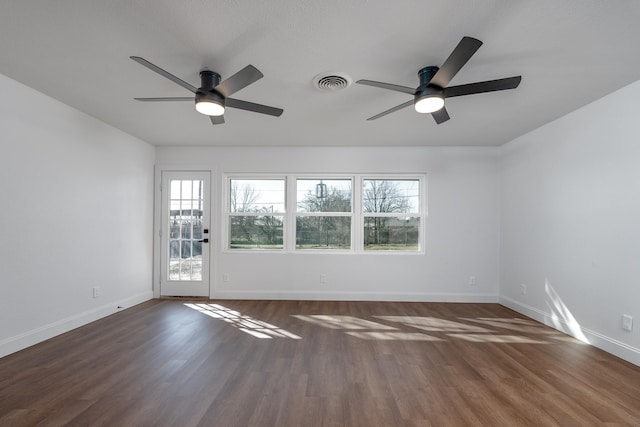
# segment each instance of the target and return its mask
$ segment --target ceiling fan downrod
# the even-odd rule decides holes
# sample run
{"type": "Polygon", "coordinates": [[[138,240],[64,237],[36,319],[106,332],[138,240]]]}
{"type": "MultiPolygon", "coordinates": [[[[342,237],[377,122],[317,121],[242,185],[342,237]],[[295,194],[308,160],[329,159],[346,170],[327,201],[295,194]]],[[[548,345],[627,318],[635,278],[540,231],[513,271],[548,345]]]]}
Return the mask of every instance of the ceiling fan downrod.
{"type": "Polygon", "coordinates": [[[419,78],[420,82],[420,87],[426,87],[430,82],[439,69],[439,67],[435,66],[428,66],[419,70],[418,73],[419,78]]]}

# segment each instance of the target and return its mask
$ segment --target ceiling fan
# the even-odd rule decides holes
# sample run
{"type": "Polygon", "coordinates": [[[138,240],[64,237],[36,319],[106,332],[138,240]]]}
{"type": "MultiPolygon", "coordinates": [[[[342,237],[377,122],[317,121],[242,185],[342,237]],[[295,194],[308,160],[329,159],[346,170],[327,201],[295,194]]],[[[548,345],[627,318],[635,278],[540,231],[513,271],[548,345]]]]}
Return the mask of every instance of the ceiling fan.
{"type": "Polygon", "coordinates": [[[428,66],[420,69],[418,73],[420,84],[415,88],[368,80],[359,80],[355,83],[406,93],[413,96],[413,99],[369,118],[366,120],[374,120],[409,106],[413,104],[416,111],[420,113],[431,113],[437,124],[441,124],[450,118],[444,104],[445,98],[518,88],[521,80],[521,76],[512,77],[447,87],[447,85],[482,45],[481,41],[471,37],[463,37],[456,47],[440,68],[436,66],[428,66]]]}
{"type": "Polygon", "coordinates": [[[258,69],[250,64],[232,76],[221,82],[221,77],[218,73],[208,70],[200,71],[201,86],[197,88],[164,70],[141,57],[131,56],[131,59],[179,85],[195,94],[195,99],[193,96],[187,97],[134,98],[134,100],[148,102],[179,101],[195,101],[195,107],[198,112],[209,116],[213,125],[226,123],[223,116],[226,107],[234,108],[274,116],[279,116],[283,113],[282,109],[231,98],[229,96],[260,79],[264,76],[258,69]]]}

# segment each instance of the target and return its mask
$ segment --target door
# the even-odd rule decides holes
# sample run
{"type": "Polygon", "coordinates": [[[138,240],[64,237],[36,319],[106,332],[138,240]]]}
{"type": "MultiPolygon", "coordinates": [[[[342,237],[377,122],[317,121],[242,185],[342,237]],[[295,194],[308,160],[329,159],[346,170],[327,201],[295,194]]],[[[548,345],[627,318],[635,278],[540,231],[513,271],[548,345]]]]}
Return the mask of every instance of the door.
{"type": "Polygon", "coordinates": [[[160,296],[209,296],[209,270],[210,260],[209,256],[210,206],[210,172],[191,171],[187,172],[162,172],[162,213],[160,275],[160,296]]]}

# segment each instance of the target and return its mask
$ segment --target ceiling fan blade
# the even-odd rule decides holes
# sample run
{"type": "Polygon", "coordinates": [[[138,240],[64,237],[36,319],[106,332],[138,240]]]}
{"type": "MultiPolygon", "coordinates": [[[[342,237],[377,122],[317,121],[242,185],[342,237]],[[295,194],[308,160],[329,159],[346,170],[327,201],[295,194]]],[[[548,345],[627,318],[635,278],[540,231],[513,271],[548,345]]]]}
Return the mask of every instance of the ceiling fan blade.
{"type": "Polygon", "coordinates": [[[263,77],[263,74],[258,69],[251,65],[249,65],[244,68],[222,82],[215,87],[215,90],[225,97],[227,97],[240,90],[263,77]]]}
{"type": "Polygon", "coordinates": [[[228,98],[224,101],[227,107],[235,108],[249,111],[259,113],[275,116],[279,116],[283,113],[283,109],[268,106],[240,100],[231,98],[228,98]]]}
{"type": "Polygon", "coordinates": [[[521,76],[517,76],[513,77],[480,82],[448,87],[444,89],[444,94],[445,98],[481,93],[504,90],[517,88],[521,81],[521,76]]]}
{"type": "Polygon", "coordinates": [[[220,124],[224,124],[225,123],[224,116],[220,115],[222,116],[210,116],[211,123],[214,125],[220,124]]]}
{"type": "Polygon", "coordinates": [[[379,118],[394,112],[407,107],[414,104],[414,100],[411,100],[404,103],[390,109],[371,117],[367,119],[368,121],[373,120],[375,120],[379,118]]]}
{"type": "Polygon", "coordinates": [[[464,36],[459,43],[431,80],[430,83],[445,89],[446,86],[482,45],[481,41],[474,38],[464,36]]]}
{"type": "Polygon", "coordinates": [[[148,61],[143,58],[135,56],[131,56],[130,58],[135,61],[153,71],[176,83],[177,84],[194,93],[197,93],[197,88],[166,71],[148,61]]]}
{"type": "Polygon", "coordinates": [[[194,101],[194,97],[157,97],[153,98],[134,98],[134,100],[146,102],[151,102],[172,101],[194,101]]]}
{"type": "Polygon", "coordinates": [[[437,124],[440,124],[450,119],[449,115],[445,107],[444,107],[439,110],[432,113],[431,113],[433,117],[437,124]]]}
{"type": "Polygon", "coordinates": [[[415,95],[416,89],[408,87],[392,84],[374,81],[368,80],[361,80],[356,81],[356,83],[390,90],[405,93],[412,95],[415,95]]]}

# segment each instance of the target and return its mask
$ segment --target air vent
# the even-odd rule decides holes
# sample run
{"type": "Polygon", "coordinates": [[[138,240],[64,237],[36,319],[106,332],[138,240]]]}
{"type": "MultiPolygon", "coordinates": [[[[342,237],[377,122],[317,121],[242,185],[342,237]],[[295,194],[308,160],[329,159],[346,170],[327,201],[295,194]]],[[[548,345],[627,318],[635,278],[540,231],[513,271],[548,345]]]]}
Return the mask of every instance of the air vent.
{"type": "Polygon", "coordinates": [[[347,74],[342,72],[330,72],[319,74],[313,78],[313,86],[323,91],[334,91],[341,90],[345,89],[351,85],[352,81],[351,77],[347,74]]]}

